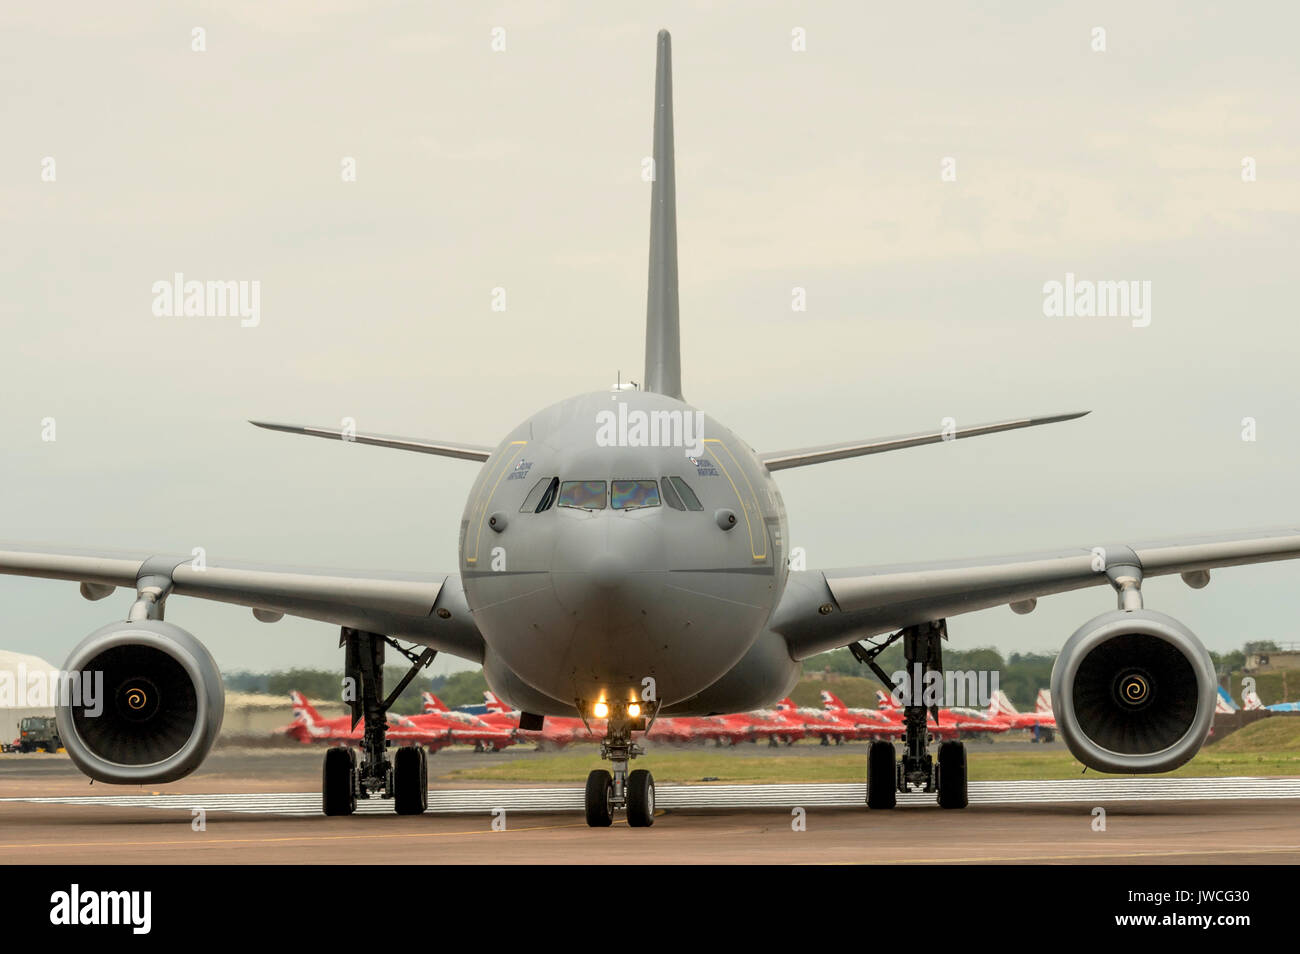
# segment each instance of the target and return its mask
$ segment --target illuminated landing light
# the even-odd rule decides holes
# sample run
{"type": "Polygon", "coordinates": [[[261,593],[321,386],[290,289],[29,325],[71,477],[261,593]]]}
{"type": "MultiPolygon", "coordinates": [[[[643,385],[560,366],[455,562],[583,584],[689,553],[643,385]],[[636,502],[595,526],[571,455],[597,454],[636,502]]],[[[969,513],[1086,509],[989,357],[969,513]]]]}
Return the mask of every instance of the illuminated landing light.
{"type": "Polygon", "coordinates": [[[608,715],[608,705],[602,701],[598,701],[593,708],[593,714],[596,718],[605,719],[608,715]]]}
{"type": "Polygon", "coordinates": [[[639,717],[641,713],[641,709],[638,703],[629,703],[627,710],[629,717],[634,718],[634,719],[639,717]]]}

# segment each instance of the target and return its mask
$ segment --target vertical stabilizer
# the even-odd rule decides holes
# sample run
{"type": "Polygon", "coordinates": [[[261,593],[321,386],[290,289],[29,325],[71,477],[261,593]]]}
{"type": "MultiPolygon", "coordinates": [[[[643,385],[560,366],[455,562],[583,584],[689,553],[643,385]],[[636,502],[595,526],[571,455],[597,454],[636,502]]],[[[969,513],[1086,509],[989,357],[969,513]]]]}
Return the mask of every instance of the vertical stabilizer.
{"type": "Polygon", "coordinates": [[[670,35],[665,29],[658,33],[653,140],[653,171],[645,362],[644,389],[681,399],[681,384],[673,121],[670,35]]]}

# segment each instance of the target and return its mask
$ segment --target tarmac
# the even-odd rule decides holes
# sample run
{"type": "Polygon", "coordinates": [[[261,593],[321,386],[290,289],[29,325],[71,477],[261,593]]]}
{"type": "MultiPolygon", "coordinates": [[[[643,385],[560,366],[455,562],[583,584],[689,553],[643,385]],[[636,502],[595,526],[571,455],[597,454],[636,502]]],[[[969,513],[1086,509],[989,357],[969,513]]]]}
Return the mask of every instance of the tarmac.
{"type": "Polygon", "coordinates": [[[608,863],[623,864],[776,863],[889,863],[1300,864],[1300,778],[1096,778],[1056,781],[970,783],[971,806],[963,811],[943,811],[926,795],[903,796],[895,811],[868,811],[862,785],[660,785],[655,825],[633,830],[619,819],[611,829],[591,830],[582,821],[580,786],[454,785],[437,777],[454,767],[497,757],[445,750],[431,761],[430,813],[399,818],[383,800],[362,802],[357,816],[327,819],[318,812],[319,750],[216,751],[198,774],[160,789],[92,785],[62,756],[37,755],[0,757],[0,864],[411,863],[608,863]]]}

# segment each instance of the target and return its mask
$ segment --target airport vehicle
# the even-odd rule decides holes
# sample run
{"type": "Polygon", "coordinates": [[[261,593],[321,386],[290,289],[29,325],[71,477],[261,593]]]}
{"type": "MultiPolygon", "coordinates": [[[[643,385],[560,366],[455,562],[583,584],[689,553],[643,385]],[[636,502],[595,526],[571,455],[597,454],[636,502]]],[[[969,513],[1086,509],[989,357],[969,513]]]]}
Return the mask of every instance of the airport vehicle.
{"type": "MultiPolygon", "coordinates": [[[[265,624],[289,614],[340,627],[347,676],[356,680],[364,726],[360,760],[348,749],[330,749],[323,769],[322,806],[326,815],[350,814],[358,797],[391,797],[398,813],[422,811],[426,769],[422,749],[403,745],[390,760],[383,672],[385,650],[400,652],[412,665],[399,690],[440,651],[482,664],[489,687],[520,710],[520,729],[540,731],[548,717],[583,717],[602,727],[601,755],[613,769],[592,771],[584,790],[587,824],[604,828],[619,810],[638,828],[654,822],[654,779],[629,767],[639,752],[632,735],[657,717],[757,710],[791,692],[805,658],[844,645],[888,684],[875,659],[888,647],[900,643],[908,670],[939,671],[950,619],[1004,604],[1024,615],[1050,594],[1109,586],[1118,606],[1083,623],[1066,639],[1052,671],[1051,692],[1059,728],[1075,758],[1099,772],[1138,773],[1170,771],[1192,758],[1207,736],[1214,710],[1215,671],[1205,647],[1186,625],[1145,605],[1142,584],[1153,576],[1178,575],[1193,589],[1208,585],[1212,569],[1300,557],[1300,532],[1291,524],[1262,530],[1191,534],[1161,541],[1084,540],[1071,547],[991,557],[795,570],[788,566],[789,527],[776,476],[783,470],[1073,420],[1084,411],[761,452],[683,397],[679,318],[670,39],[663,31],[657,44],[645,371],[640,387],[581,394],[530,415],[494,446],[256,421],[271,430],[457,459],[480,465],[463,512],[456,570],[383,573],[193,560],[192,555],[0,544],[0,572],[75,582],[86,600],[103,600],[122,586],[135,594],[129,609],[75,646],[64,669],[104,671],[109,704],[100,719],[71,704],[57,709],[61,738],[78,769],[101,782],[153,784],[179,779],[200,765],[216,738],[225,704],[221,677],[207,648],[163,613],[176,596],[247,606],[265,624]]],[[[892,809],[899,790],[934,792],[943,809],[967,806],[966,757],[960,740],[943,741],[932,756],[926,708],[910,703],[901,712],[902,754],[889,741],[872,742],[867,769],[867,805],[892,809]]],[[[745,341],[735,341],[731,360],[744,360],[745,341]]],[[[843,520],[859,519],[849,501],[843,520]]]]}
{"type": "Polygon", "coordinates": [[[55,718],[51,716],[29,716],[20,720],[18,727],[19,735],[14,744],[17,751],[28,753],[40,750],[51,753],[57,752],[61,745],[55,718]]]}

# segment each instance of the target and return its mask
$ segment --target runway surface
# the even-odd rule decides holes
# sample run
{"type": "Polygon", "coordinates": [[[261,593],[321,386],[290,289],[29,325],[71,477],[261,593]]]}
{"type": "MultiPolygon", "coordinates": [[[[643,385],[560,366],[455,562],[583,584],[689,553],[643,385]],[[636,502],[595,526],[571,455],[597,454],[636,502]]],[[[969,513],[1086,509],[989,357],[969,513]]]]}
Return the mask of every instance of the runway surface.
{"type": "MultiPolygon", "coordinates": [[[[1239,799],[1300,799],[1300,778],[1199,778],[1106,779],[969,783],[971,805],[1022,805],[1048,803],[1083,803],[1094,805],[1126,801],[1234,800],[1239,799]]],[[[857,808],[865,804],[864,784],[676,785],[656,785],[656,807],[667,810],[735,810],[785,808],[857,808]]],[[[125,795],[0,798],[0,803],[18,801],[35,803],[108,807],[307,816],[320,815],[322,798],[318,792],[285,793],[137,794],[125,795]]],[[[436,814],[490,814],[498,809],[510,812],[582,812],[583,796],[577,785],[560,788],[506,788],[429,791],[429,812],[436,814]]],[[[935,795],[914,793],[899,796],[899,808],[927,808],[935,805],[935,795]]],[[[358,801],[358,814],[392,814],[392,802],[375,799],[358,801]]]]}
{"type": "Polygon", "coordinates": [[[431,814],[397,817],[385,801],[363,802],[354,818],[319,816],[319,798],[302,775],[203,779],[208,790],[82,795],[87,787],[36,776],[6,779],[0,804],[0,864],[65,863],[401,864],[554,863],[626,864],[631,851],[639,864],[761,863],[1101,863],[1131,865],[1157,863],[1300,864],[1300,778],[1086,779],[1047,782],[971,783],[971,808],[944,812],[926,795],[903,796],[900,811],[867,811],[863,785],[662,785],[655,826],[633,830],[620,820],[611,830],[588,830],[581,816],[579,787],[439,788],[430,792],[431,814]]]}

